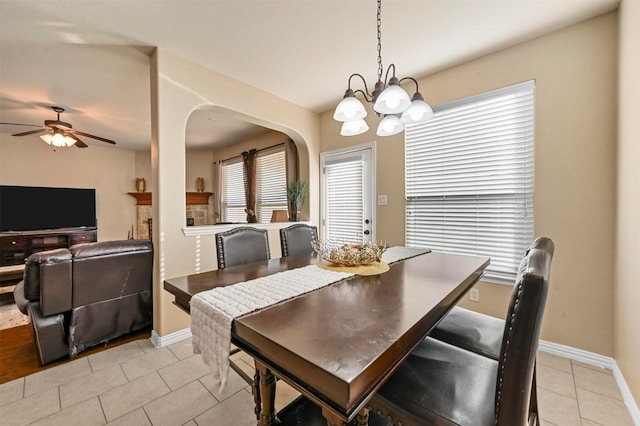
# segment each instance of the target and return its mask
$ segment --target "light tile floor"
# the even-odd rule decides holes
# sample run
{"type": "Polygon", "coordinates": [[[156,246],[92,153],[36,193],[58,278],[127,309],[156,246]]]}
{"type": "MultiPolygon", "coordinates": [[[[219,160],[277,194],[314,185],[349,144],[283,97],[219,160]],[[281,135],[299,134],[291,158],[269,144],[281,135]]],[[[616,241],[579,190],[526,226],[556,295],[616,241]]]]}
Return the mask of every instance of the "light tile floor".
{"type": "MultiPolygon", "coordinates": [[[[0,385],[0,425],[155,425],[181,425],[252,426],[257,423],[253,413],[253,399],[248,385],[231,369],[228,386],[220,393],[201,357],[192,353],[191,340],[187,339],[158,350],[147,340],[135,341],[22,378],[0,385]]],[[[542,424],[547,426],[594,425],[624,426],[633,424],[611,372],[556,356],[541,352],[538,356],[538,392],[542,424]]],[[[276,409],[280,409],[297,396],[295,391],[280,381],[277,386],[276,409]]],[[[240,353],[233,356],[248,374],[253,375],[253,364],[251,358],[240,353]]]]}

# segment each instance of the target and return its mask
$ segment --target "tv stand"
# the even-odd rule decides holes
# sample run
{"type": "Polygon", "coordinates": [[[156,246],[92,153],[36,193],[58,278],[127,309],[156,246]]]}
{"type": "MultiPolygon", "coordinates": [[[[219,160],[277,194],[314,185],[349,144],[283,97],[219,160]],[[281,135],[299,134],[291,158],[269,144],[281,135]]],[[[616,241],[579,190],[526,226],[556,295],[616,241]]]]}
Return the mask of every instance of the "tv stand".
{"type": "Polygon", "coordinates": [[[86,228],[70,228],[66,229],[35,231],[0,233],[0,266],[20,265],[24,263],[27,257],[37,252],[59,248],[67,248],[75,244],[87,242],[93,242],[97,241],[97,233],[96,229],[86,228]]]}

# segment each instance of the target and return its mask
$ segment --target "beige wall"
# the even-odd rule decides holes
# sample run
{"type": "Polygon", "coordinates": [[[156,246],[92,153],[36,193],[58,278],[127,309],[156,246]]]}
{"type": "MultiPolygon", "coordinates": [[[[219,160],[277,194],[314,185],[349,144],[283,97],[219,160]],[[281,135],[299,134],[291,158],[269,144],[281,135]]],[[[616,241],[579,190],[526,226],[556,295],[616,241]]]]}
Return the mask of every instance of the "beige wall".
{"type": "Polygon", "coordinates": [[[204,178],[204,191],[209,192],[215,192],[213,169],[214,156],[211,150],[201,149],[196,150],[186,150],[186,192],[196,192],[196,180],[199,176],[204,178]]]}
{"type": "Polygon", "coordinates": [[[109,147],[101,147],[98,143],[84,149],[74,148],[60,148],[55,151],[36,136],[16,138],[5,134],[0,134],[0,184],[7,185],[42,186],[80,188],[96,188],[98,235],[99,241],[126,239],[131,228],[135,223],[135,200],[126,193],[135,191],[135,156],[133,151],[109,147]]]}
{"type": "Polygon", "coordinates": [[[162,279],[194,273],[198,268],[209,269],[215,256],[213,235],[186,237],[182,230],[184,225],[185,153],[185,127],[189,116],[195,109],[212,109],[284,133],[295,142],[301,155],[301,176],[310,183],[309,205],[311,221],[318,222],[318,180],[319,130],[318,115],[238,81],[194,64],[166,51],[156,50],[151,58],[152,176],[154,231],[153,237],[156,258],[154,275],[154,330],[161,336],[189,327],[189,317],[172,304],[172,296],[162,290],[162,279]]]}
{"type": "Polygon", "coordinates": [[[636,400],[640,402],[640,334],[638,308],[640,304],[640,264],[638,260],[640,251],[640,75],[640,2],[633,0],[623,0],[619,9],[620,29],[619,109],[618,152],[617,232],[616,261],[615,313],[614,322],[615,330],[614,351],[616,360],[636,400]]]}
{"type": "Polygon", "coordinates": [[[215,161],[221,161],[241,155],[242,152],[252,149],[262,149],[285,142],[288,137],[280,132],[270,130],[266,130],[265,132],[259,135],[245,139],[236,143],[222,147],[213,151],[213,156],[215,161]]]}
{"type": "MultiPolygon", "coordinates": [[[[531,79],[536,79],[535,178],[535,234],[552,237],[556,244],[550,292],[542,330],[542,339],[613,357],[613,268],[614,256],[617,54],[617,14],[611,13],[563,30],[469,62],[419,80],[420,90],[427,102],[435,105],[531,79]]],[[[377,193],[388,195],[388,205],[377,208],[377,237],[393,244],[403,243],[404,221],[403,135],[378,139],[375,132],[378,120],[371,111],[367,118],[370,129],[366,134],[351,138],[340,137],[339,124],[332,119],[332,110],[321,115],[321,151],[377,140],[377,193]]],[[[463,302],[468,306],[493,315],[504,316],[511,287],[488,283],[480,283],[480,303],[463,302]]],[[[397,64],[401,77],[403,64],[397,64]]]]}

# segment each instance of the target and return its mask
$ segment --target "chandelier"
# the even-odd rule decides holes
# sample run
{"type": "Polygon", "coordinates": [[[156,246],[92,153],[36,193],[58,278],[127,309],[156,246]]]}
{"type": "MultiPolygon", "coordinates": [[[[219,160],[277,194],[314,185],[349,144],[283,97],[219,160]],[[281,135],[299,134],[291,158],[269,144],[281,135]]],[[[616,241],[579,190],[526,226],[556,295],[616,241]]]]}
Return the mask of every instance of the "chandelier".
{"type": "Polygon", "coordinates": [[[377,115],[383,117],[378,126],[376,134],[380,136],[390,136],[402,132],[406,125],[426,121],[433,117],[433,112],[431,108],[424,100],[418,89],[418,82],[413,77],[405,77],[399,80],[395,75],[395,64],[390,64],[386,71],[384,83],[382,80],[383,68],[381,56],[381,0],[377,0],[377,44],[378,80],[375,84],[373,92],[369,93],[365,79],[360,73],[354,73],[349,77],[347,89],[342,100],[337,106],[333,116],[336,121],[343,122],[340,134],[344,136],[355,136],[370,130],[364,118],[368,115],[361,101],[356,98],[356,93],[361,93],[365,100],[373,104],[373,108],[377,115]],[[400,86],[404,80],[412,80],[416,87],[415,93],[411,99],[405,90],[400,86]],[[358,89],[354,91],[351,87],[351,79],[357,76],[363,81],[364,90],[358,89]],[[388,79],[390,70],[393,75],[388,79]]]}

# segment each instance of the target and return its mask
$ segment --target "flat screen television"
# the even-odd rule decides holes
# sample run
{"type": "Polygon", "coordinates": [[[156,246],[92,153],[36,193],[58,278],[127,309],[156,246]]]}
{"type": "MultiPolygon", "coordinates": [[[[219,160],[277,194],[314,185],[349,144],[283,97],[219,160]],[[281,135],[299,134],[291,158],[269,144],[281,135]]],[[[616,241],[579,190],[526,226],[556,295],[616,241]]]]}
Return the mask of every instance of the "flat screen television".
{"type": "Polygon", "coordinates": [[[95,189],[59,188],[45,187],[12,186],[0,185],[0,232],[17,232],[46,230],[66,228],[79,228],[96,229],[96,198],[95,189]]]}

